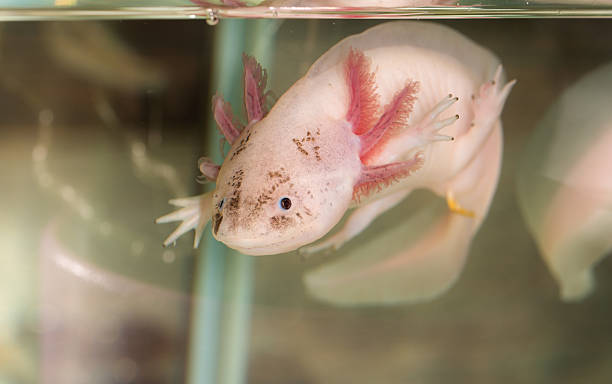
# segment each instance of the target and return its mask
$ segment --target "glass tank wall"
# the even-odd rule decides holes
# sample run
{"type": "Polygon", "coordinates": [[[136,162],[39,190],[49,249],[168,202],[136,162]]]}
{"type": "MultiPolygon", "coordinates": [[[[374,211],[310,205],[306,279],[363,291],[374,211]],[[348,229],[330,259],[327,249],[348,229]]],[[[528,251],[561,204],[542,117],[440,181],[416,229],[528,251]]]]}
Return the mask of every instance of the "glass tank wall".
{"type": "Polygon", "coordinates": [[[608,0],[490,0],[486,1],[468,0],[111,0],[2,0],[0,4],[0,19],[11,20],[44,19],[125,18],[158,18],[165,19],[188,18],[205,18],[216,24],[219,17],[252,18],[409,18],[506,17],[595,17],[610,16],[612,2],[608,0]]]}
{"type": "MultiPolygon", "coordinates": [[[[612,377],[612,311],[612,264],[604,257],[611,249],[610,131],[612,23],[604,20],[438,20],[496,54],[504,66],[507,79],[518,79],[502,113],[504,144],[500,179],[487,216],[468,249],[464,268],[453,283],[433,297],[395,302],[373,294],[385,281],[398,278],[384,273],[394,269],[408,280],[421,278],[398,263],[349,279],[342,276],[324,288],[311,276],[327,266],[349,259],[348,270],[429,237],[438,245],[446,239],[427,232],[432,219],[419,213],[426,203],[433,212],[448,212],[445,200],[421,189],[373,222],[364,232],[338,250],[303,256],[294,251],[270,256],[245,256],[212,239],[210,224],[198,249],[193,249],[191,231],[166,249],[161,244],[175,226],[153,222],[173,209],[167,200],[202,193],[214,185],[198,183],[198,159],[205,156],[219,162],[223,159],[210,101],[217,91],[232,104],[239,120],[243,118],[242,52],[254,56],[267,70],[271,104],[296,82],[321,55],[340,40],[383,22],[379,20],[279,20],[221,20],[215,27],[201,21],[129,21],[25,22],[0,24],[0,178],[0,383],[609,383],[612,377]],[[599,260],[591,276],[587,268],[599,260]]],[[[320,97],[316,89],[307,98],[320,97]]],[[[31,8],[49,6],[45,1],[31,8]]]]}

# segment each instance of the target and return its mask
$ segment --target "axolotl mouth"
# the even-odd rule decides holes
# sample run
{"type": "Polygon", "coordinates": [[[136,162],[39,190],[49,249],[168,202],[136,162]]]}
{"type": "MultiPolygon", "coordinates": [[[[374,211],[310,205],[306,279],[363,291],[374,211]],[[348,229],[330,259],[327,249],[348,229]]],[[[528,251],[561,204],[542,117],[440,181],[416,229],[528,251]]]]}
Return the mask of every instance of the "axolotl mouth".
{"type": "Polygon", "coordinates": [[[223,217],[221,214],[217,213],[212,217],[212,228],[213,234],[216,238],[217,232],[218,234],[219,227],[222,221],[223,217]]]}
{"type": "Polygon", "coordinates": [[[300,244],[296,245],[295,239],[290,239],[282,241],[272,242],[261,245],[261,238],[246,238],[242,236],[218,237],[216,232],[214,230],[214,221],[213,224],[213,235],[215,239],[223,243],[230,248],[234,249],[244,254],[254,256],[267,255],[271,255],[289,252],[294,250],[305,244],[300,244]]]}
{"type": "MultiPolygon", "coordinates": [[[[290,246],[280,247],[283,242],[271,243],[264,246],[240,246],[230,241],[225,241],[217,239],[225,244],[229,247],[247,255],[257,256],[278,254],[288,252],[296,248],[290,246]]],[[[240,243],[245,243],[245,239],[240,239],[240,243]]]]}

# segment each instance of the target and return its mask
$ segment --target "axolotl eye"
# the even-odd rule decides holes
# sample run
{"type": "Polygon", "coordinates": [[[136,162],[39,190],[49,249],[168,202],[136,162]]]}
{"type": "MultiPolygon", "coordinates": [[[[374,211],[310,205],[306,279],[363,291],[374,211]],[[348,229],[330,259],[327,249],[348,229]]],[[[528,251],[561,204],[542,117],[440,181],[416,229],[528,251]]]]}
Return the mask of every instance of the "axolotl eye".
{"type": "Polygon", "coordinates": [[[279,200],[279,205],[282,210],[288,210],[290,209],[292,204],[291,200],[287,197],[284,197],[279,200]]]}

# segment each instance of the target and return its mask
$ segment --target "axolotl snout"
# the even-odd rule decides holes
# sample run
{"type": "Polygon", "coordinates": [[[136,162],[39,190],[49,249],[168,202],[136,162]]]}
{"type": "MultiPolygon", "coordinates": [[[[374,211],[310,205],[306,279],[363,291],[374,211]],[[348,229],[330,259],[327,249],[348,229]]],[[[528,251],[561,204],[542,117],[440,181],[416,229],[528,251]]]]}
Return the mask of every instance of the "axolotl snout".
{"type": "Polygon", "coordinates": [[[195,229],[194,247],[198,245],[203,228],[211,219],[213,236],[230,247],[251,255],[275,254],[294,250],[311,243],[327,234],[351,207],[357,207],[342,229],[319,244],[302,248],[307,253],[330,247],[337,248],[360,232],[381,213],[394,206],[414,189],[428,188],[445,197],[451,211],[469,217],[485,216],[487,207],[463,206],[460,197],[468,177],[459,177],[478,154],[493,132],[500,129],[499,116],[514,82],[504,83],[500,64],[494,55],[449,28],[434,24],[414,22],[394,22],[383,24],[342,40],[316,61],[304,77],[297,81],[277,102],[268,113],[265,108],[266,73],[251,57],[244,56],[244,99],[248,123],[244,129],[233,116],[229,105],[218,96],[213,99],[213,112],[220,130],[232,146],[221,167],[204,158],[199,165],[205,178],[216,181],[216,190],[200,196],[171,200],[181,209],[160,218],[156,222],[183,221],[164,243],[168,246],[188,230],[195,229]]]}

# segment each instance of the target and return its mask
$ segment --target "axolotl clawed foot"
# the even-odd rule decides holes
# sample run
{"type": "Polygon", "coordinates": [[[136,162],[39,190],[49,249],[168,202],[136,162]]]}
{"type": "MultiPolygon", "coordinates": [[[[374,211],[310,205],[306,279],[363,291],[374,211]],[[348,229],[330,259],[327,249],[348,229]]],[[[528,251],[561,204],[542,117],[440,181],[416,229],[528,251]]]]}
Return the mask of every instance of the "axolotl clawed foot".
{"type": "Polygon", "coordinates": [[[453,192],[449,190],[446,194],[446,199],[447,205],[450,211],[457,214],[462,215],[466,217],[475,218],[475,212],[467,209],[462,206],[455,198],[453,192]]]}
{"type": "Polygon", "coordinates": [[[502,110],[506,100],[517,80],[513,80],[504,84],[502,83],[503,79],[502,76],[503,72],[501,64],[499,65],[492,80],[481,85],[478,95],[474,96],[473,104],[474,116],[474,123],[488,123],[498,118],[502,110]]]}
{"type": "Polygon", "coordinates": [[[451,141],[455,138],[446,135],[440,134],[440,130],[452,124],[459,119],[459,115],[455,115],[449,118],[441,120],[437,120],[438,116],[458,101],[459,98],[450,94],[438,103],[434,107],[414,128],[415,134],[415,138],[418,142],[417,145],[424,145],[438,141],[451,141]]]}

